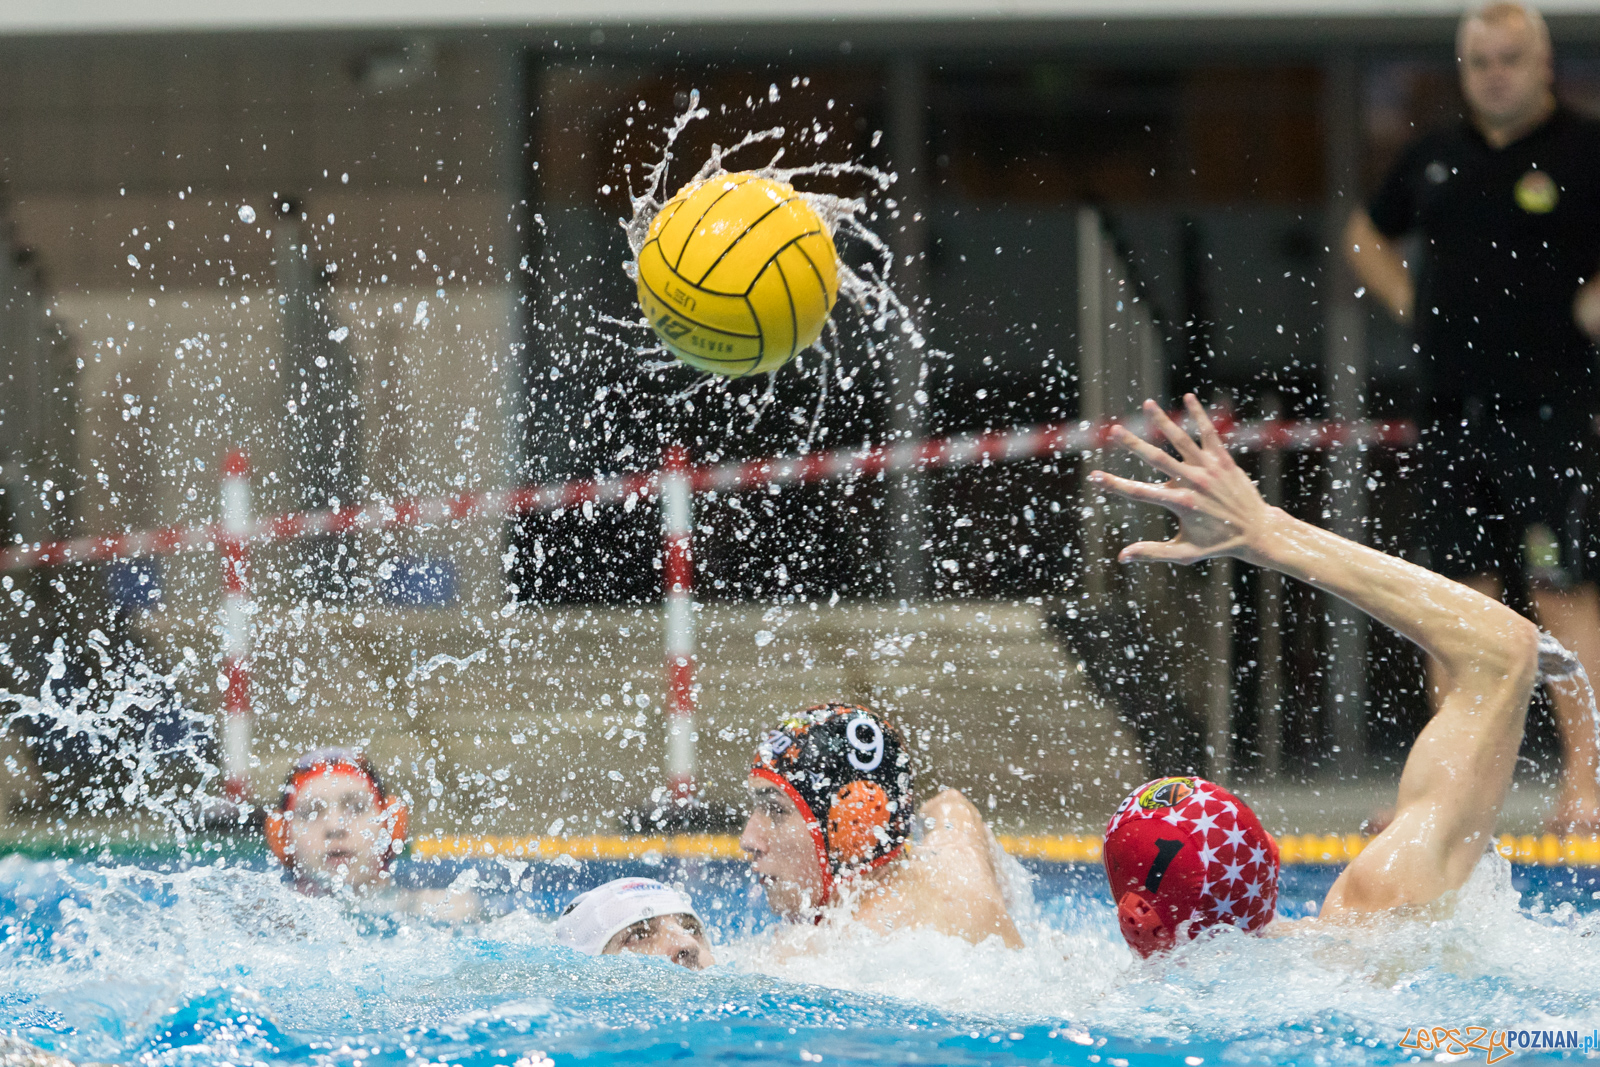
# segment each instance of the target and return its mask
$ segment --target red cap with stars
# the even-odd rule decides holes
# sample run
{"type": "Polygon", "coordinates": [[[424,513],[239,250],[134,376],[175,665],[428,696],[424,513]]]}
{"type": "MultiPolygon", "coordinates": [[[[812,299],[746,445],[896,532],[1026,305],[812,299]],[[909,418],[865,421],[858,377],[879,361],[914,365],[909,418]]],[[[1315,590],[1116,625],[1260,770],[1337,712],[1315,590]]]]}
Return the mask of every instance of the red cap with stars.
{"type": "Polygon", "coordinates": [[[1133,949],[1144,956],[1172,947],[1181,928],[1190,938],[1205,928],[1225,922],[1251,932],[1264,928],[1274,915],[1279,871],[1278,845],[1246,804],[1223,788],[1198,777],[1166,777],[1141,785],[1122,802],[1108,825],[1104,839],[1103,860],[1123,935],[1133,949]]]}

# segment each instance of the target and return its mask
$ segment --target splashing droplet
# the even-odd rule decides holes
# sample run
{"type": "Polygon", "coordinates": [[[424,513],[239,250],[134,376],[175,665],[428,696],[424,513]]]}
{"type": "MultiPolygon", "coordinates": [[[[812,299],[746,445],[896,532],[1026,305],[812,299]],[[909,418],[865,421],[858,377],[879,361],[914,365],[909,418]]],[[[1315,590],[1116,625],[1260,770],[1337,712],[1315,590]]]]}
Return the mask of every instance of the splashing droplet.
{"type": "Polygon", "coordinates": [[[238,210],[238,216],[241,221],[246,224],[253,224],[256,219],[256,213],[253,207],[248,204],[244,204],[238,210]]]}

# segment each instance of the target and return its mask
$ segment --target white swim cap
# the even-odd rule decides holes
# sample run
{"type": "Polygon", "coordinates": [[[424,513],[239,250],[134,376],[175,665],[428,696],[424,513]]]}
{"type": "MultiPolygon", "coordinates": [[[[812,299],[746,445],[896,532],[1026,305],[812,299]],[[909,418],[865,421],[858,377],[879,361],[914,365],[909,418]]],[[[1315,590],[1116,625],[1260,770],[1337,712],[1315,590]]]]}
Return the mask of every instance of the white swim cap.
{"type": "Polygon", "coordinates": [[[554,932],[558,942],[591,956],[599,955],[614,936],[635,923],[662,915],[688,914],[700,919],[688,898],[674,889],[653,879],[633,877],[616,879],[575,897],[556,922],[554,932]]]}

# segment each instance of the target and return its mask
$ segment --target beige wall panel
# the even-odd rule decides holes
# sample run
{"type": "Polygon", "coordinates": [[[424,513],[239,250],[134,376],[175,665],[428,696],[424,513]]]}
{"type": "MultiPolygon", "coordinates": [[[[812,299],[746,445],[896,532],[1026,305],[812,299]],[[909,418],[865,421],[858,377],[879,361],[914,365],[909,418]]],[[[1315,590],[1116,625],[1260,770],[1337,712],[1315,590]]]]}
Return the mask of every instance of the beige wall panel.
{"type": "MultiPolygon", "coordinates": [[[[459,611],[267,611],[258,619],[256,787],[271,795],[295,754],[312,745],[360,744],[417,803],[420,832],[542,833],[559,817],[567,831],[617,828],[622,812],[643,803],[663,781],[662,641],[658,608],[533,610],[483,618],[459,611]]],[[[1055,644],[1039,607],[969,603],[901,608],[848,604],[814,611],[731,605],[701,606],[699,749],[704,792],[713,802],[742,805],[742,783],[755,740],[787,713],[828,699],[870,700],[899,722],[917,754],[921,794],[949,785],[964,790],[1005,829],[1097,829],[1144,770],[1123,727],[1088,694],[1071,659],[1055,644]]],[[[159,631],[166,642],[204,641],[206,636],[183,627],[159,631]]]]}

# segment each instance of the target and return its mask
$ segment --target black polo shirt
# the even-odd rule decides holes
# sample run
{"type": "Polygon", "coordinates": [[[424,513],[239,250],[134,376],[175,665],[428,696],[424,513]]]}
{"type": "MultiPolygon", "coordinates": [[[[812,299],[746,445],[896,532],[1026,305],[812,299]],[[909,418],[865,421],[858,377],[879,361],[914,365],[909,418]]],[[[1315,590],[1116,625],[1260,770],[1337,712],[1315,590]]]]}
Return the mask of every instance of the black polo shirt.
{"type": "Polygon", "coordinates": [[[1512,144],[1494,150],[1470,122],[1426,135],[1405,150],[1367,207],[1378,230],[1393,239],[1416,230],[1424,244],[1420,263],[1413,263],[1416,286],[1415,340],[1437,413],[1449,417],[1473,397],[1503,411],[1536,409],[1545,403],[1600,405],[1600,378],[1595,349],[1572,319],[1572,302],[1580,284],[1600,271],[1600,124],[1560,106],[1546,122],[1512,144]]]}

